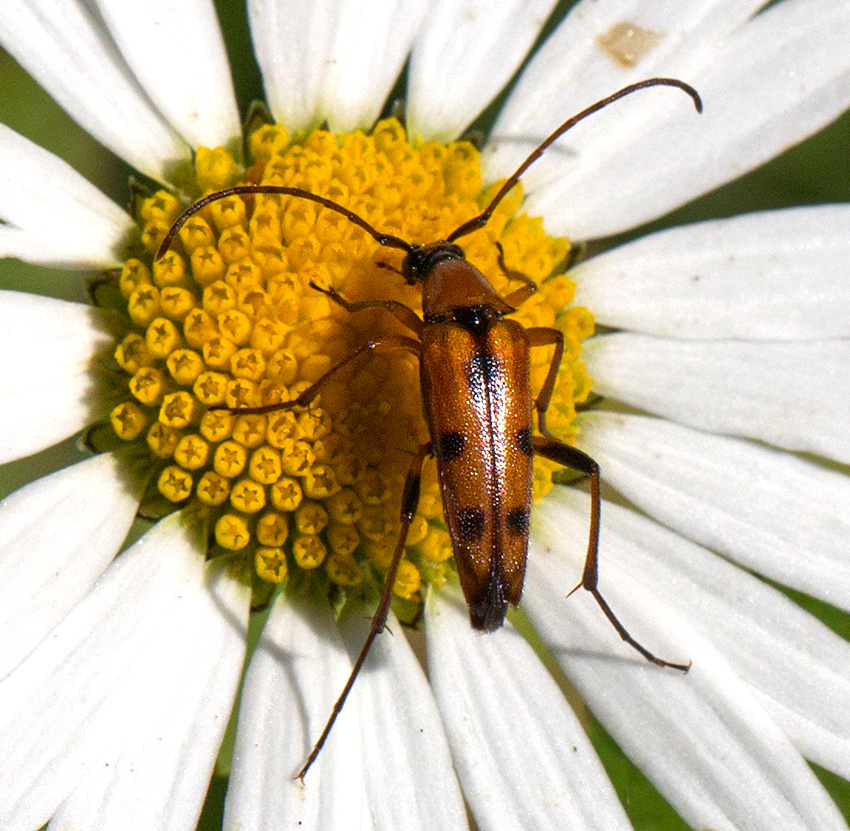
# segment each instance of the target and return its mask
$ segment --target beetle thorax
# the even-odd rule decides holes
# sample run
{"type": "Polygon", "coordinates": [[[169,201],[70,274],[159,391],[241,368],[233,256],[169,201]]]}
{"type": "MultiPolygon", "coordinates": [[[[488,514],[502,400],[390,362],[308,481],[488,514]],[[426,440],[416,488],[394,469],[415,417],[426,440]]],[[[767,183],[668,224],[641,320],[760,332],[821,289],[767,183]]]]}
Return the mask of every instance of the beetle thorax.
{"type": "Polygon", "coordinates": [[[495,290],[482,273],[465,259],[464,251],[458,246],[444,241],[414,249],[408,256],[405,265],[405,276],[410,280],[422,280],[422,312],[427,320],[442,316],[457,309],[469,307],[488,307],[503,315],[515,311],[495,290]]]}

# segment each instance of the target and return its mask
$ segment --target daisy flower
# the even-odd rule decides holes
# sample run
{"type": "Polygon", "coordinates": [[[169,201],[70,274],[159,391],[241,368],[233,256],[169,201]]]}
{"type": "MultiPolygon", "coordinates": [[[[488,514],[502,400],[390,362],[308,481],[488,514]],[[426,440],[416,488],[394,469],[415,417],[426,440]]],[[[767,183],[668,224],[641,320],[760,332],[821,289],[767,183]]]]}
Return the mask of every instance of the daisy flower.
{"type": "MultiPolygon", "coordinates": [[[[589,740],[553,675],[562,669],[594,716],[690,827],[720,829],[846,829],[846,822],[807,762],[850,777],[850,646],[775,585],[850,610],[850,443],[850,297],[844,284],[850,207],[835,205],[759,213],[661,231],[581,260],[582,244],[631,230],[750,170],[829,123],[850,105],[850,7],[825,0],[654,2],[581,0],[529,56],[555,3],[249,0],[247,15],[268,109],[254,109],[243,130],[215,11],[207,1],[31,0],[0,4],[0,42],[75,120],[142,176],[125,211],[65,163],[7,127],[0,127],[0,255],[46,267],[101,271],[88,305],[13,290],[0,293],[0,459],[11,463],[74,437],[91,453],[16,490],[0,506],[0,828],[195,828],[217,759],[229,772],[224,828],[466,828],[468,809],[480,829],[618,829],[632,826],[589,740]],[[191,218],[162,260],[152,256],[174,218],[202,194],[244,182],[302,187],[348,206],[383,232],[433,242],[475,214],[535,145],[568,116],[633,81],[655,76],[678,77],[698,88],[707,108],[699,118],[676,90],[645,90],[580,123],[531,168],[484,229],[463,239],[467,255],[502,293],[510,291],[498,254],[541,286],[515,317],[524,325],[558,327],[568,344],[549,412],[548,427],[598,460],[610,491],[602,509],[601,590],[636,638],[667,659],[693,662],[687,675],[650,665],[620,640],[588,594],[565,595],[580,577],[587,534],[588,496],[545,461],[536,462],[534,512],[522,608],[531,626],[474,633],[459,590],[431,466],[393,593],[395,611],[306,782],[295,780],[360,650],[397,534],[401,489],[413,452],[426,439],[414,356],[376,355],[326,384],[310,407],[241,417],[222,409],[292,400],[369,339],[396,331],[381,309],[348,314],[309,284],[334,287],[348,300],[394,299],[416,308],[418,291],[392,272],[401,260],[337,214],[300,199],[226,198],[191,218]],[[481,152],[460,137],[522,67],[481,152]],[[404,623],[423,627],[428,678],[414,655],[404,623]],[[547,669],[527,639],[532,630],[553,661],[547,669]],[[391,98],[403,77],[403,111],[391,98]]],[[[551,357],[536,349],[530,376],[539,390],[551,357]]]]}

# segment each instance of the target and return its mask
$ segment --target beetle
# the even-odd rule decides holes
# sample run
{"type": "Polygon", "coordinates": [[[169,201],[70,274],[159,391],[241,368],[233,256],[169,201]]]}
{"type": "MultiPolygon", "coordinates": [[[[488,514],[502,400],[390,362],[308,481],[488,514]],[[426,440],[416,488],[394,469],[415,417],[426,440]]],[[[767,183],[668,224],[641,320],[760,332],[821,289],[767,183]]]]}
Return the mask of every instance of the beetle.
{"type": "Polygon", "coordinates": [[[156,253],[159,260],[188,218],[211,202],[233,195],[278,194],[307,199],[343,215],[385,247],[404,251],[401,273],[408,285],[422,285],[422,317],[406,305],[392,300],[348,301],[333,289],[309,284],[352,314],[381,307],[411,332],[368,341],[289,402],[230,410],[242,414],[262,414],[311,404],[328,381],[366,354],[407,350],[419,357],[423,406],[430,437],[415,453],[404,484],[398,538],[370,631],[322,733],[297,776],[303,780],[324,745],[377,635],[385,629],[393,588],[407,535],[418,506],[421,470],[426,457],[435,456],[444,512],[460,581],[473,628],[491,633],[502,626],[509,606],[521,602],[529,534],[533,456],[540,455],[589,478],[591,503],[588,547],[579,588],[589,591],[622,639],[655,665],[687,671],[690,665],[659,659],[629,634],[598,589],[598,555],[601,505],[599,465],[589,456],[555,438],[545,422],[564,348],[563,334],[554,328],[525,328],[507,317],[538,289],[532,278],[507,268],[499,246],[498,263],[506,276],[522,285],[501,297],[455,241],[485,226],[499,203],[549,146],[578,122],[625,96],[651,86],[677,87],[689,95],[700,113],[702,102],[694,87],[674,78],[651,78],[627,86],[575,114],[548,136],[505,182],[484,210],[439,241],[418,245],[379,231],[342,205],[302,189],[275,185],[242,185],[211,193],[187,209],[172,226],[156,253]],[[534,399],[530,387],[530,350],[539,347],[555,347],[544,384],[534,399]],[[532,420],[535,411],[539,435],[533,435],[532,420]]]}

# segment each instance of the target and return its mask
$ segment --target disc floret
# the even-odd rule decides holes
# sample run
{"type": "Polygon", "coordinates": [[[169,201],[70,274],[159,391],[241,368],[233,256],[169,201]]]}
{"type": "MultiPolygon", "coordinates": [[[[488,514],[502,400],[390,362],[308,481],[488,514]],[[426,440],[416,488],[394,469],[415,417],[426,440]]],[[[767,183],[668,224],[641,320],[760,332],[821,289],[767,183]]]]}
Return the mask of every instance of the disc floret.
{"type": "MultiPolygon", "coordinates": [[[[238,414],[238,409],[291,401],[369,339],[403,330],[382,309],[349,314],[309,284],[332,288],[348,300],[396,299],[420,311],[419,287],[407,286],[398,274],[402,252],[384,249],[341,215],[303,199],[267,195],[233,196],[212,203],[186,221],[170,251],[154,263],[153,252],[185,205],[163,190],[142,201],[138,211],[145,255],[126,261],[118,282],[128,315],[127,331],[114,352],[124,376],[126,398],[113,409],[110,420],[117,436],[144,452],[151,469],[150,500],[181,509],[208,528],[211,553],[241,553],[260,583],[277,584],[295,575],[333,584],[342,591],[378,584],[396,543],[402,484],[415,448],[429,437],[423,419],[416,359],[405,353],[372,356],[335,375],[310,405],[261,414],[238,414]]],[[[251,166],[244,171],[223,149],[198,151],[195,166],[196,196],[240,183],[283,185],[307,190],[345,205],[380,230],[414,242],[436,241],[478,212],[495,190],[482,191],[478,153],[470,143],[410,145],[398,120],[380,121],[369,136],[359,131],[337,136],[321,129],[293,142],[281,126],[265,125],[250,136],[251,166]]],[[[585,309],[568,307],[574,287],[564,276],[549,279],[568,254],[568,241],[547,237],[539,220],[516,214],[522,197],[518,187],[501,203],[486,227],[462,240],[468,257],[502,294],[513,288],[498,266],[498,241],[508,264],[535,279],[541,289],[515,316],[525,326],[555,326],[565,333],[566,351],[548,415],[548,428],[567,439],[572,438],[575,403],[585,400],[591,387],[580,360],[580,341],[592,332],[593,319],[585,309]]],[[[414,606],[421,601],[421,584],[444,580],[451,553],[434,472],[426,464],[422,495],[395,586],[395,595],[414,606]]],[[[533,350],[532,388],[543,384],[551,355],[533,350]]],[[[533,487],[538,498],[551,486],[551,464],[539,461],[533,487]]]]}

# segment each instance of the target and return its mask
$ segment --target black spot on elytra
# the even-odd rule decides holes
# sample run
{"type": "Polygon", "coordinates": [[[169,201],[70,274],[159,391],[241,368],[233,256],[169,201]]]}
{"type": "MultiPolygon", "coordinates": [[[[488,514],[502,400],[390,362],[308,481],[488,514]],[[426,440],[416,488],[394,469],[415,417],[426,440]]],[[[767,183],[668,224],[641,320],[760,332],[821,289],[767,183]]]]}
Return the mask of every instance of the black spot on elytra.
{"type": "Polygon", "coordinates": [[[527,427],[518,431],[516,438],[518,448],[519,448],[522,453],[529,457],[533,457],[533,447],[531,437],[531,429],[527,427]]]}
{"type": "Polygon", "coordinates": [[[523,507],[513,509],[508,513],[507,520],[507,527],[513,534],[524,536],[528,534],[529,528],[529,510],[523,507]]]}
{"type": "Polygon", "coordinates": [[[464,436],[459,432],[447,432],[440,435],[436,443],[436,454],[438,459],[442,461],[450,461],[460,456],[464,450],[465,442],[464,436]]]}
{"type": "Polygon", "coordinates": [[[458,512],[458,524],[459,534],[462,542],[469,543],[475,542],[480,540],[484,533],[486,518],[485,512],[479,508],[467,508],[458,512]]]}

